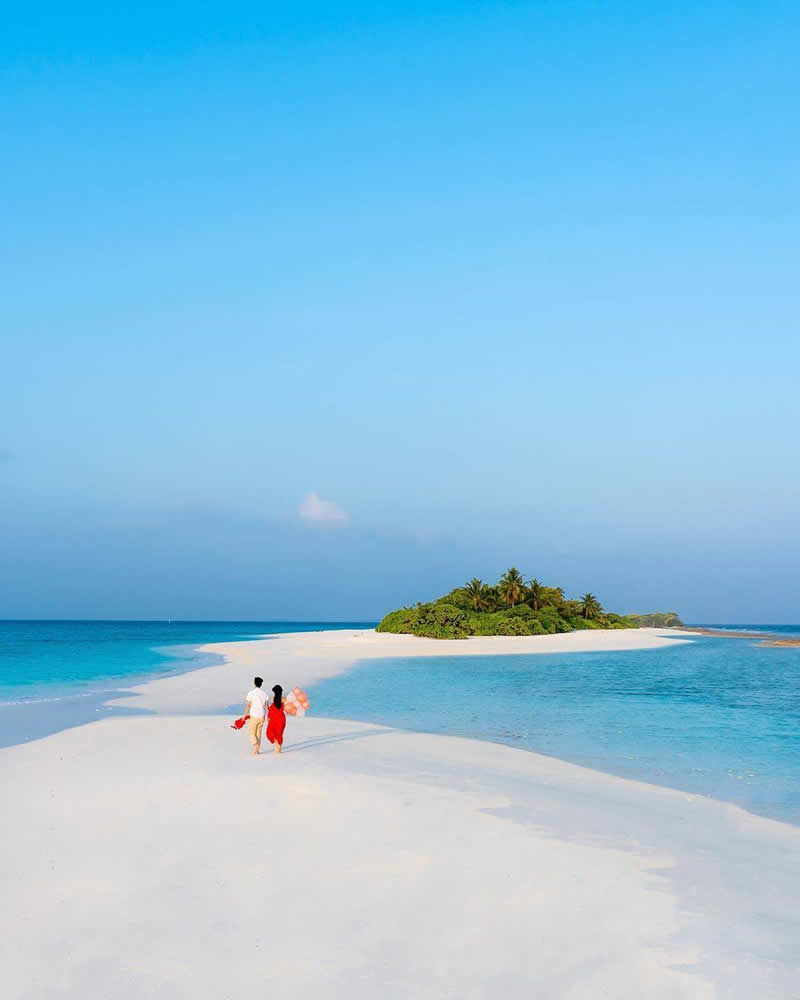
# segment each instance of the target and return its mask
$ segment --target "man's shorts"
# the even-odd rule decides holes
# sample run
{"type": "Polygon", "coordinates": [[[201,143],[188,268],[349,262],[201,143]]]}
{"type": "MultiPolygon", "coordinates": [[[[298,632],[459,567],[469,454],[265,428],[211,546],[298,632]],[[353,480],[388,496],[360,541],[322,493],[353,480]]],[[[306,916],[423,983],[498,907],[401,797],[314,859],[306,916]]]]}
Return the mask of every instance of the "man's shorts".
{"type": "Polygon", "coordinates": [[[255,717],[251,716],[249,720],[249,729],[252,742],[256,746],[260,746],[264,721],[264,717],[255,717]]]}

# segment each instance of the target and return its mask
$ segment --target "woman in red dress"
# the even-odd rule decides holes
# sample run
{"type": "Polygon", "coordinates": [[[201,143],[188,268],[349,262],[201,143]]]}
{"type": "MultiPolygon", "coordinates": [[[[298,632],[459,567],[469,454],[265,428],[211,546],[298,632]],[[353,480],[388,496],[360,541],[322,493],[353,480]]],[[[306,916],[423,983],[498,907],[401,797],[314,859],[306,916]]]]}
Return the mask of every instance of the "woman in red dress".
{"type": "Polygon", "coordinates": [[[268,741],[274,745],[274,751],[278,755],[281,751],[286,720],[285,712],[282,706],[282,685],[275,685],[272,690],[274,695],[273,702],[268,706],[267,737],[268,741]]]}

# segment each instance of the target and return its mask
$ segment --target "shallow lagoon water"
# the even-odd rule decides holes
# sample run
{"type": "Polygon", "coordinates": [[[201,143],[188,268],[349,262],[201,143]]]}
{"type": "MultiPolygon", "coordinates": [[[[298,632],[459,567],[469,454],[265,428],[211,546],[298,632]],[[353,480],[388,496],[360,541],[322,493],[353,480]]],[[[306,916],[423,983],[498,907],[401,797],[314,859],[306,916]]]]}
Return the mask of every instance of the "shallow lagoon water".
{"type": "Polygon", "coordinates": [[[345,674],[321,682],[309,691],[315,714],[378,723],[407,729],[485,739],[554,756],[603,771],[735,802],[754,812],[800,824],[800,648],[770,648],[745,639],[701,637],[662,649],[605,653],[438,657],[362,661],[345,674]]]}

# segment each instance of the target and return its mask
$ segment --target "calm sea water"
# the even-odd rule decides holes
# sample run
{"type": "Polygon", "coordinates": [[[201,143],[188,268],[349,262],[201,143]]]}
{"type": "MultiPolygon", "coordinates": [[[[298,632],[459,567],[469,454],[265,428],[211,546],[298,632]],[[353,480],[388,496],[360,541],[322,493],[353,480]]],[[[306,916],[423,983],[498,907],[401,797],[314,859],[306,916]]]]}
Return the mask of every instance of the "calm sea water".
{"type": "Polygon", "coordinates": [[[282,622],[197,622],[87,621],[0,621],[0,705],[32,701],[57,700],[83,694],[91,695],[137,678],[176,673],[214,662],[215,657],[198,653],[195,647],[206,643],[249,639],[288,631],[315,631],[320,629],[366,627],[369,623],[282,622]]]}
{"type": "Polygon", "coordinates": [[[733,633],[740,632],[773,634],[782,637],[793,638],[800,637],[800,625],[793,625],[735,624],[695,623],[694,627],[703,628],[711,628],[733,633]]]}
{"type": "MultiPolygon", "coordinates": [[[[475,737],[551,755],[603,771],[732,801],[763,815],[800,824],[800,648],[766,648],[746,639],[702,637],[663,649],[607,653],[412,658],[363,662],[344,675],[319,683],[309,693],[316,714],[379,723],[419,731],[475,737]]],[[[782,626],[781,633],[800,633],[800,626],[782,626]]]]}

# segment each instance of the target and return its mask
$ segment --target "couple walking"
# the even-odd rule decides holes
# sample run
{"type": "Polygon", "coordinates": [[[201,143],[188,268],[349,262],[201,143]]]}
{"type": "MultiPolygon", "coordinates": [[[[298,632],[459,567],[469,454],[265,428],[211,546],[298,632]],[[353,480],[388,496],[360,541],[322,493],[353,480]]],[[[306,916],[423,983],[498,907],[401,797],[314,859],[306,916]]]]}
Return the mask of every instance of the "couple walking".
{"type": "Polygon", "coordinates": [[[246,696],[245,715],[249,715],[249,730],[253,747],[253,755],[259,755],[265,716],[267,720],[267,740],[274,745],[274,752],[279,755],[282,747],[286,718],[283,706],[282,688],[279,684],[272,687],[273,697],[272,703],[268,705],[268,697],[262,688],[263,678],[254,677],[254,687],[246,696]]]}

